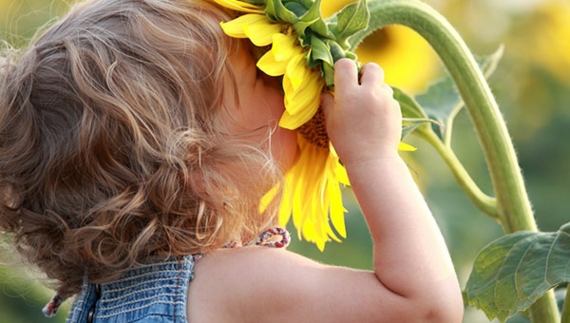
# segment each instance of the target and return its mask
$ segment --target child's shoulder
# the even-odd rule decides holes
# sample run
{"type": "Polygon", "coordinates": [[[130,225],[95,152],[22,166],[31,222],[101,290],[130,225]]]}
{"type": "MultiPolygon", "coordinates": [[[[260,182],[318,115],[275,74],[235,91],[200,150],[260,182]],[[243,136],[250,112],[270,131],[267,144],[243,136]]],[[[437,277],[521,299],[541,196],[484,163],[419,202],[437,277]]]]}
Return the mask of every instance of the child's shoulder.
{"type": "Polygon", "coordinates": [[[336,322],[348,322],[356,307],[368,308],[367,316],[379,311],[372,301],[362,301],[362,297],[356,297],[347,301],[347,295],[362,292],[374,297],[374,290],[378,290],[378,281],[372,273],[347,268],[327,266],[286,250],[255,246],[220,250],[201,258],[196,265],[195,278],[190,285],[188,301],[188,317],[190,322],[279,322],[283,321],[298,322],[313,322],[317,321],[336,322]]]}
{"type": "Polygon", "coordinates": [[[273,311],[273,299],[288,299],[288,294],[296,287],[290,276],[294,272],[300,274],[298,268],[303,264],[307,266],[319,265],[310,260],[283,249],[270,248],[258,246],[251,246],[242,248],[222,249],[206,255],[196,263],[195,278],[190,284],[188,299],[188,319],[192,322],[235,322],[238,317],[244,317],[236,321],[245,321],[255,310],[259,319],[270,316],[265,311],[273,311]]]}

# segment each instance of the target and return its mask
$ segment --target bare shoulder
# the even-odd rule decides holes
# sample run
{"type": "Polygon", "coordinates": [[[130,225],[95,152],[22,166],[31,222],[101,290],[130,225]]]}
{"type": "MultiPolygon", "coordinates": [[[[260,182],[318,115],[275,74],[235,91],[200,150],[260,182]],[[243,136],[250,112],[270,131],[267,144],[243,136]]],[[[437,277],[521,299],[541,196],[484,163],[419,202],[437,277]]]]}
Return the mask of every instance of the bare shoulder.
{"type": "MultiPolygon", "coordinates": [[[[249,312],[257,307],[256,304],[262,305],[267,308],[267,303],[273,303],[266,298],[270,295],[276,299],[284,296],[282,290],[291,286],[282,286],[289,272],[299,266],[319,266],[317,263],[286,250],[253,246],[249,247],[230,249],[223,249],[207,255],[198,261],[195,270],[195,278],[190,284],[188,300],[188,309],[189,321],[194,323],[207,322],[248,322],[249,312]]],[[[265,313],[258,313],[261,317],[265,313]]]]}
{"type": "Polygon", "coordinates": [[[323,265],[286,250],[257,247],[221,250],[208,255],[199,261],[196,267],[196,279],[190,284],[188,302],[189,321],[193,323],[210,322],[336,322],[392,322],[399,321],[414,310],[406,300],[385,288],[372,272],[323,265]]]}

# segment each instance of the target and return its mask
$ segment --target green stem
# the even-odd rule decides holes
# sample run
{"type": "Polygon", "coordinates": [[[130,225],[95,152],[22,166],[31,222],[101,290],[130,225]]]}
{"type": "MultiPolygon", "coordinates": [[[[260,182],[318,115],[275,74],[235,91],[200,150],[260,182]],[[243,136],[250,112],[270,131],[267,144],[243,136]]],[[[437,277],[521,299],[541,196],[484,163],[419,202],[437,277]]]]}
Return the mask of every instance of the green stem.
{"type": "Polygon", "coordinates": [[[570,284],[569,284],[566,289],[566,295],[562,311],[562,317],[560,322],[565,323],[570,322],[570,284]]]}
{"type": "MultiPolygon", "coordinates": [[[[531,206],[518,163],[516,154],[500,111],[487,83],[472,54],[461,37],[445,18],[430,6],[418,0],[381,0],[368,2],[371,15],[369,29],[350,40],[352,49],[373,31],[388,25],[396,24],[410,27],[427,40],[439,56],[451,75],[464,101],[481,143],[489,169],[497,201],[498,214],[504,229],[508,233],[523,230],[537,231],[531,206]]],[[[552,290],[529,309],[534,323],[558,322],[560,318],[552,290]]]]}
{"type": "Polygon", "coordinates": [[[421,131],[418,135],[432,145],[443,159],[451,170],[458,182],[468,197],[475,206],[483,212],[499,220],[499,217],[495,199],[483,193],[467,172],[452,150],[441,141],[433,131],[421,131]]]}
{"type": "Polygon", "coordinates": [[[428,5],[416,0],[386,0],[384,1],[372,1],[368,4],[372,15],[368,32],[357,35],[351,40],[351,44],[357,44],[372,31],[388,25],[397,24],[409,27],[417,32],[429,42],[444,63],[455,83],[465,103],[468,112],[474,124],[483,148],[495,190],[500,215],[504,223],[505,231],[509,233],[521,230],[537,230],[527,193],[524,185],[514,149],[498,106],[481,71],[467,46],[452,26],[436,11],[428,5]]]}

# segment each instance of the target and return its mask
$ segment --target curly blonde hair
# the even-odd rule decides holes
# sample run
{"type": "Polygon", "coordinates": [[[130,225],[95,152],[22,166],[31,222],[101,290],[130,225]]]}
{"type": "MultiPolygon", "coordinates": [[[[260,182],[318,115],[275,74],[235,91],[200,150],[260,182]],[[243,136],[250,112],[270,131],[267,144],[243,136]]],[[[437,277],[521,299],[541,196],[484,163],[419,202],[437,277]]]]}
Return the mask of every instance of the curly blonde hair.
{"type": "Polygon", "coordinates": [[[206,1],[192,0],[90,0],[73,7],[69,14],[47,30],[23,53],[13,52],[4,58],[0,70],[0,230],[12,235],[18,252],[54,280],[59,293],[65,297],[79,292],[84,276],[96,283],[108,282],[138,263],[152,258],[208,252],[232,240],[247,241],[272,222],[274,211],[259,213],[259,199],[280,180],[280,174],[267,152],[225,134],[218,115],[223,106],[224,87],[228,77],[235,79],[227,56],[241,44],[222,34],[218,22],[229,18],[229,13],[206,1]]]}

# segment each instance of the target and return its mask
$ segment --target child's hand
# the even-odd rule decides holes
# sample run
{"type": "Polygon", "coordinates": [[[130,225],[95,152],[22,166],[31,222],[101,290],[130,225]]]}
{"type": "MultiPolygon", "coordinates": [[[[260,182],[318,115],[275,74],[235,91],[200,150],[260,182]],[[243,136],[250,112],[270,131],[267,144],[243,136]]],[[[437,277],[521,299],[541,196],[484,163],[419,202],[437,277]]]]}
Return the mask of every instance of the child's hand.
{"type": "Polygon", "coordinates": [[[335,94],[325,93],[322,98],[322,107],[326,117],[326,123],[328,134],[340,158],[345,165],[376,159],[396,156],[398,144],[401,138],[401,112],[398,102],[393,99],[393,90],[383,81],[384,73],[381,67],[373,63],[368,63],[363,66],[359,83],[358,71],[356,63],[349,59],[341,59],[335,65],[335,94]]]}

